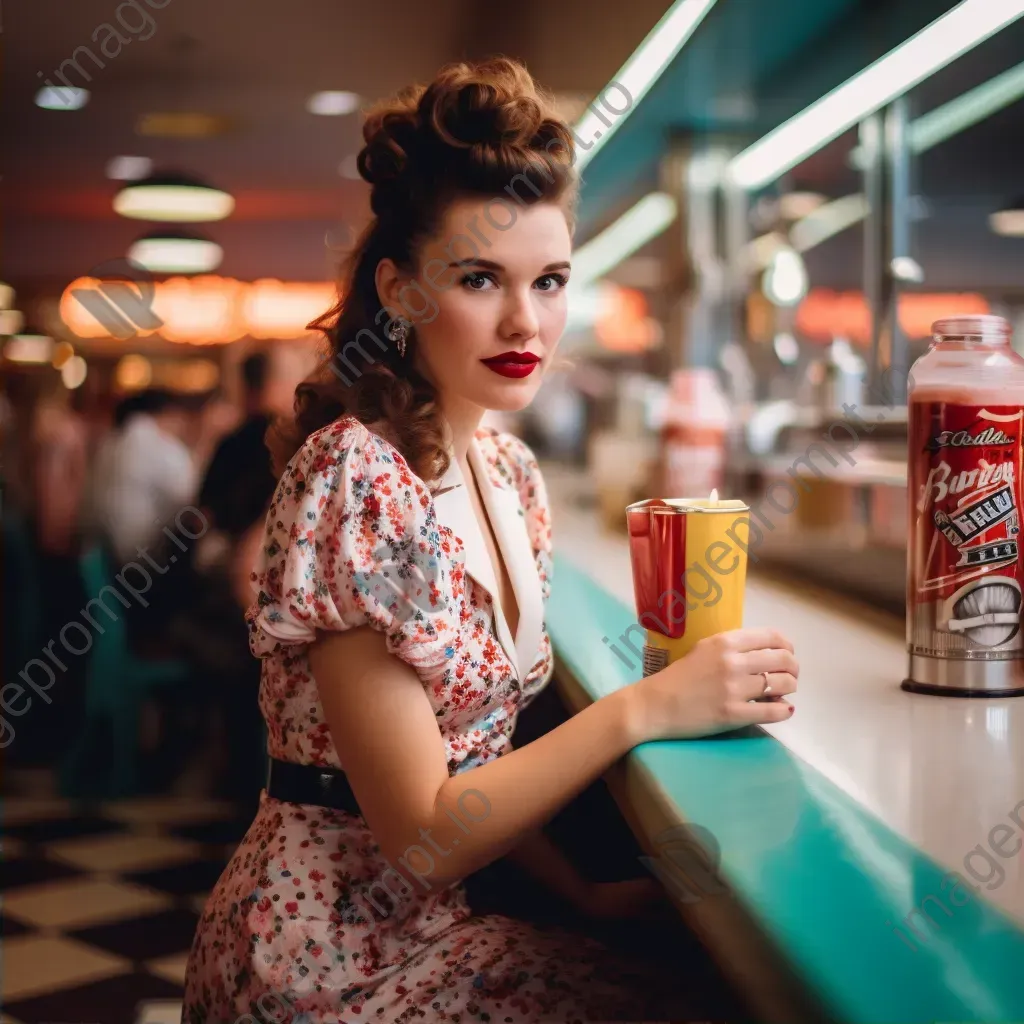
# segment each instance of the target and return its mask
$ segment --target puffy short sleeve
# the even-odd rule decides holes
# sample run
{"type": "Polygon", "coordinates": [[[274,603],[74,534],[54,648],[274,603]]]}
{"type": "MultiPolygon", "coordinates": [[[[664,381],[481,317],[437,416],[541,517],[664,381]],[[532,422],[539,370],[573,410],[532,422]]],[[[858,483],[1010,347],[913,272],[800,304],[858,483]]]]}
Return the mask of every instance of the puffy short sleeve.
{"type": "Polygon", "coordinates": [[[461,580],[453,580],[453,565],[443,548],[430,493],[395,448],[349,417],[313,434],[288,465],[278,485],[267,519],[265,541],[253,578],[259,596],[247,613],[252,653],[262,658],[284,647],[311,643],[319,630],[343,630],[367,624],[385,634],[388,651],[418,669],[436,669],[453,656],[457,647],[461,580]]]}
{"type": "Polygon", "coordinates": [[[527,531],[534,551],[544,601],[549,598],[553,571],[552,550],[552,532],[548,498],[543,477],[536,458],[527,444],[513,434],[500,432],[495,438],[497,445],[510,466],[512,475],[519,493],[526,520],[527,531]]]}

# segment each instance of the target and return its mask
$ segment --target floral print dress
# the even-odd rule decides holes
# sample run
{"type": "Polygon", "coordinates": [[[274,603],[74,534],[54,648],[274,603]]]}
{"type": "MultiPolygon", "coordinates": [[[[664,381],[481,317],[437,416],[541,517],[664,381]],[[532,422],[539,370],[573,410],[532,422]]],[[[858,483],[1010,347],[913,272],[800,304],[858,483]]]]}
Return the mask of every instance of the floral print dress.
{"type": "MultiPolygon", "coordinates": [[[[206,903],[193,944],[187,974],[184,1020],[190,1024],[364,1021],[553,1022],[656,1019],[664,983],[582,935],[498,916],[473,916],[461,885],[431,886],[428,872],[403,874],[385,860],[362,818],[345,812],[273,800],[263,791],[257,816],[206,903]]],[[[447,499],[434,496],[390,443],[348,416],[311,435],[283,473],[268,514],[263,552],[253,576],[259,597],[247,614],[253,653],[263,659],[260,699],[271,757],[300,763],[341,768],[306,655],[317,630],[342,630],[368,624],[385,635],[387,649],[415,669],[433,706],[452,775],[507,753],[517,714],[550,678],[553,654],[539,617],[550,588],[551,529],[543,483],[534,457],[520,440],[482,428],[474,440],[481,493],[491,493],[516,515],[538,593],[536,642],[518,649],[525,622],[517,629],[516,648],[498,641],[495,602],[467,570],[463,540],[439,514],[447,499]]]]}

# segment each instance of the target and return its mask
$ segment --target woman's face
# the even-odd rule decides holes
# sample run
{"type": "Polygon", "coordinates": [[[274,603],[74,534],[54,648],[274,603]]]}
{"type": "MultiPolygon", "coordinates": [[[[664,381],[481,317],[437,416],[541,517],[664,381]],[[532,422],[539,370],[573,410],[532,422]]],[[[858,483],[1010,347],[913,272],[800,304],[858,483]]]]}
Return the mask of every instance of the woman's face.
{"type": "Polygon", "coordinates": [[[386,260],[378,270],[378,289],[389,311],[410,320],[415,328],[411,354],[417,368],[438,388],[443,406],[512,412],[522,409],[532,401],[553,358],[566,321],[571,238],[564,210],[558,204],[545,202],[523,207],[512,201],[462,199],[450,205],[439,234],[421,247],[416,276],[400,273],[386,260]]]}

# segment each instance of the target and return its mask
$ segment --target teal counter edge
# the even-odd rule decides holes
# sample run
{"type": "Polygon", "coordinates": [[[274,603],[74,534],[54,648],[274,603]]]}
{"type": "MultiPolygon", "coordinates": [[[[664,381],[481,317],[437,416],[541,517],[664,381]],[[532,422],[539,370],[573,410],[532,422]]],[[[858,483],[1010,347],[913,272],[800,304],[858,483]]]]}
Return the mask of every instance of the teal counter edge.
{"type": "MultiPolygon", "coordinates": [[[[981,887],[968,875],[969,888],[953,884],[947,869],[935,863],[818,772],[760,729],[700,740],[646,743],[629,754],[646,768],[686,821],[711,831],[720,847],[720,873],[765,934],[771,938],[802,982],[841,1020],[866,1024],[1024,1021],[1024,933],[1010,918],[975,894],[981,887]]],[[[547,627],[558,655],[593,700],[641,677],[637,652],[643,638],[632,611],[569,561],[556,557],[552,593],[547,610],[547,627]]]]}

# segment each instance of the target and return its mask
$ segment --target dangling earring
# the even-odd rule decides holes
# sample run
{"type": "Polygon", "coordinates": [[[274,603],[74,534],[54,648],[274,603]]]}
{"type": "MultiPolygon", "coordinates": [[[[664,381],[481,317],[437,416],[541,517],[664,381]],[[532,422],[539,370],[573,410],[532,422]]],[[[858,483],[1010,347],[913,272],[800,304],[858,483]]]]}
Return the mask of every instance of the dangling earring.
{"type": "Polygon", "coordinates": [[[404,358],[405,354],[407,341],[410,330],[410,326],[409,322],[401,318],[395,318],[388,325],[386,329],[386,334],[396,345],[400,358],[404,358]]]}

